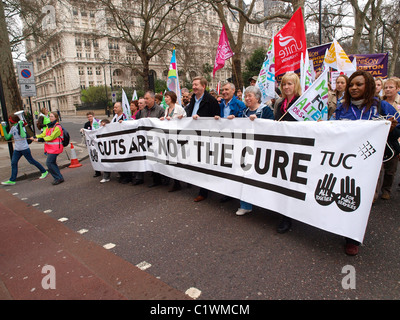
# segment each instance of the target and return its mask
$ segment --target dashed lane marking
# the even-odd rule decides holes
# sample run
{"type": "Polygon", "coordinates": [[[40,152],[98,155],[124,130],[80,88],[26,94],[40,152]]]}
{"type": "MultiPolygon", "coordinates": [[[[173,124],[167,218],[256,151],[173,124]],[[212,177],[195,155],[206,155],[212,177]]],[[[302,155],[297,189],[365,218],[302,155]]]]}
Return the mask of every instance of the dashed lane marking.
{"type": "Polygon", "coordinates": [[[141,262],[135,266],[142,270],[145,270],[151,267],[151,264],[145,261],[141,262]]]}

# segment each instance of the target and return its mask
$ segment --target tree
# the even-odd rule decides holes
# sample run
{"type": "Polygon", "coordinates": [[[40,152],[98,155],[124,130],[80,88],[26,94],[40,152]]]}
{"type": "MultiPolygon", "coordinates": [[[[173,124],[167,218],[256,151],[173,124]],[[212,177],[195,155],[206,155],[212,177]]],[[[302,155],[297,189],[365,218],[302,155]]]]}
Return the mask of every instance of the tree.
{"type": "Polygon", "coordinates": [[[398,67],[397,72],[399,72],[400,64],[400,58],[399,54],[400,50],[400,3],[398,0],[397,3],[393,5],[387,5],[382,8],[382,13],[380,17],[380,22],[381,26],[384,31],[379,36],[382,42],[382,51],[389,51],[390,61],[388,73],[389,77],[395,75],[399,75],[396,72],[396,66],[398,67]]]}
{"type": "Polygon", "coordinates": [[[257,0],[253,0],[247,5],[242,1],[220,0],[203,0],[206,2],[216,11],[221,22],[225,27],[230,45],[232,50],[235,54],[232,59],[232,71],[235,85],[237,88],[241,88],[244,82],[242,76],[242,63],[243,39],[244,30],[247,24],[259,24],[266,23],[277,20],[286,22],[290,19],[294,11],[301,7],[304,8],[304,0],[286,0],[280,2],[289,3],[288,7],[284,8],[279,4],[275,7],[279,10],[274,10],[273,7],[268,8],[269,10],[268,14],[265,14],[265,10],[260,11],[256,11],[256,4],[257,0]],[[232,14],[238,22],[237,31],[234,32],[227,22],[227,15],[232,14]]]}
{"type": "Polygon", "coordinates": [[[108,104],[109,94],[106,95],[106,90],[104,86],[94,86],[89,88],[81,90],[81,100],[85,105],[89,105],[92,107],[100,107],[104,108],[108,104]]]}
{"type": "Polygon", "coordinates": [[[253,53],[250,57],[250,58],[246,60],[245,65],[246,67],[244,72],[243,73],[242,77],[247,80],[253,76],[258,76],[265,58],[267,50],[264,48],[257,48],[253,53]]]}
{"type": "MultiPolygon", "coordinates": [[[[161,54],[163,50],[171,49],[175,41],[177,36],[183,32],[187,23],[195,12],[197,12],[197,0],[141,0],[137,1],[129,0],[120,1],[104,0],[94,1],[85,1],[94,7],[105,11],[105,26],[101,32],[102,36],[119,39],[130,46],[131,49],[135,51],[140,60],[140,65],[132,61],[120,61],[119,63],[130,68],[136,74],[142,77],[145,89],[149,89],[149,82],[148,77],[150,73],[149,63],[152,58],[161,54]]],[[[84,5],[80,0],[77,5],[84,5]]]]}
{"type": "Polygon", "coordinates": [[[14,70],[14,67],[11,50],[11,44],[10,44],[6,21],[5,9],[2,0],[0,6],[0,47],[2,48],[0,51],[0,58],[1,64],[0,73],[4,95],[7,113],[11,114],[21,109],[22,107],[22,102],[18,87],[17,81],[14,70]]]}

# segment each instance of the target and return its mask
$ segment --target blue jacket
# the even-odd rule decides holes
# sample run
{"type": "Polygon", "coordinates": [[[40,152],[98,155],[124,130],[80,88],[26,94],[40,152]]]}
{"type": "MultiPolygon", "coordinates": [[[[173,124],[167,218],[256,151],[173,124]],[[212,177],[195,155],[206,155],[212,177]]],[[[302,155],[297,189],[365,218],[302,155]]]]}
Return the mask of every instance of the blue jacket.
{"type": "MultiPolygon", "coordinates": [[[[258,117],[256,118],[269,119],[273,120],[274,119],[274,115],[273,112],[269,106],[261,104],[257,110],[255,114],[258,117]]],[[[243,112],[242,117],[248,117],[247,113],[249,109],[247,107],[243,112]]]]}
{"type": "MultiPolygon", "coordinates": [[[[230,110],[229,115],[233,115],[236,117],[242,117],[243,112],[246,108],[244,103],[238,99],[236,98],[238,97],[234,96],[233,97],[229,103],[229,108],[230,110]]],[[[222,99],[220,105],[219,103],[220,109],[220,115],[223,119],[224,116],[224,113],[225,101],[226,100],[222,99]]]]}
{"type": "MultiPolygon", "coordinates": [[[[360,109],[352,104],[349,105],[349,108],[344,107],[342,102],[338,102],[338,106],[335,112],[336,116],[336,120],[340,120],[344,119],[351,120],[369,120],[374,118],[378,118],[381,115],[392,117],[398,112],[392,105],[385,101],[380,101],[376,98],[374,102],[369,111],[362,110],[363,108],[360,109]],[[380,111],[378,111],[380,102],[380,111]]],[[[400,122],[399,119],[395,118],[400,122]]]]}

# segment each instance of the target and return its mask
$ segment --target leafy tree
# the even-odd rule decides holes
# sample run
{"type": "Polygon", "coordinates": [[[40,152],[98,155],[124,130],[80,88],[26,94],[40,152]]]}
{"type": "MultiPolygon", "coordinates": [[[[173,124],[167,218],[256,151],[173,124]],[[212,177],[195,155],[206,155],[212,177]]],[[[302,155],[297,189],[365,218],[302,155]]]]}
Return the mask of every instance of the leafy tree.
{"type": "Polygon", "coordinates": [[[247,80],[253,76],[258,76],[258,75],[260,71],[266,55],[266,49],[262,48],[257,48],[253,53],[245,62],[245,70],[242,74],[244,81],[246,87],[247,83],[248,85],[247,80]]]}
{"type": "Polygon", "coordinates": [[[107,93],[108,96],[106,96],[105,86],[93,86],[88,88],[81,91],[81,101],[82,101],[84,105],[89,106],[94,108],[105,107],[107,104],[109,97],[109,90],[107,93]]]}

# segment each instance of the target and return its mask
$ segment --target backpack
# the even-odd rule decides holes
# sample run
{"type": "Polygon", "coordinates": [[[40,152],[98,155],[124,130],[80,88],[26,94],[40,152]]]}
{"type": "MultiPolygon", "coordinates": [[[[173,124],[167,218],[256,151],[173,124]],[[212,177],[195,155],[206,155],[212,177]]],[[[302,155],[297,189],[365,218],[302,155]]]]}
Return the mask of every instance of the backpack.
{"type": "Polygon", "coordinates": [[[60,126],[63,132],[62,141],[63,147],[67,147],[69,145],[70,141],[70,136],[68,132],[64,127],[59,124],[56,124],[60,126]]]}

